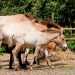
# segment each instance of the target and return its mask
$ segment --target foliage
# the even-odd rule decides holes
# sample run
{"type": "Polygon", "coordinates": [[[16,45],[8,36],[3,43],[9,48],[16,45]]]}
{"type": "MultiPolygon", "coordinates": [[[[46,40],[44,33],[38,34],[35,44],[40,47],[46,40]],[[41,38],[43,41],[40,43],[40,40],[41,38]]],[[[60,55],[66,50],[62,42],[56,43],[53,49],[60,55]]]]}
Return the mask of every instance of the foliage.
{"type": "Polygon", "coordinates": [[[30,48],[30,52],[28,53],[34,53],[35,49],[36,48],[30,48]]]}
{"type": "Polygon", "coordinates": [[[11,16],[11,14],[22,13],[24,14],[29,13],[36,17],[36,18],[44,20],[47,20],[48,16],[51,16],[53,20],[53,21],[57,22],[61,24],[61,23],[66,24],[67,24],[67,25],[71,23],[72,24],[75,20],[75,0],[0,0],[0,15],[6,15],[10,14],[11,16]]]}
{"type": "Polygon", "coordinates": [[[75,51],[75,41],[68,41],[68,46],[71,50],[75,51]]]}
{"type": "Polygon", "coordinates": [[[75,36],[71,35],[71,30],[64,30],[64,34],[67,39],[67,37],[70,38],[75,37],[75,36]]]}
{"type": "Polygon", "coordinates": [[[3,47],[1,47],[0,50],[0,55],[4,55],[2,54],[6,52],[6,49],[3,47]]]}
{"type": "Polygon", "coordinates": [[[65,0],[65,2],[61,5],[59,13],[60,14],[60,20],[59,20],[60,22],[63,23],[64,25],[69,25],[69,27],[73,27],[73,26],[75,27],[73,23],[75,21],[75,0],[65,0]],[[60,21],[61,20],[61,21],[60,21]]]}

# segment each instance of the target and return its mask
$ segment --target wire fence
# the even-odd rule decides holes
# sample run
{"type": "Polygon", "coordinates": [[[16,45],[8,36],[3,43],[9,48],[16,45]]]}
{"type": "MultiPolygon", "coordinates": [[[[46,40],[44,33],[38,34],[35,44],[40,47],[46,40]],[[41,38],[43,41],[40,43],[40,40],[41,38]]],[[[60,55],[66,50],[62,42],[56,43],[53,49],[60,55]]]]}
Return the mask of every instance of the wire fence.
{"type": "Polygon", "coordinates": [[[75,28],[64,28],[65,39],[68,40],[75,40],[75,28]]]}

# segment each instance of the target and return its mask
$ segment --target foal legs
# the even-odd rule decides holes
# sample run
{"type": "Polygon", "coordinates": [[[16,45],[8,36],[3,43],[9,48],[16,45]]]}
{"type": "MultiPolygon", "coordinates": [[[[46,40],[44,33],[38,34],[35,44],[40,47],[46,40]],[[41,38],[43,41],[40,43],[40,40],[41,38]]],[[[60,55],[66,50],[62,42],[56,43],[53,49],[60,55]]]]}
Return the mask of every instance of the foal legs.
{"type": "Polygon", "coordinates": [[[46,49],[44,50],[45,58],[46,62],[49,67],[51,64],[48,58],[49,54],[48,55],[48,50],[46,49]]]}
{"type": "Polygon", "coordinates": [[[45,54],[45,58],[47,65],[51,67],[51,68],[55,68],[54,67],[51,63],[51,62],[48,57],[49,56],[48,51],[46,48],[44,52],[45,54]]]}

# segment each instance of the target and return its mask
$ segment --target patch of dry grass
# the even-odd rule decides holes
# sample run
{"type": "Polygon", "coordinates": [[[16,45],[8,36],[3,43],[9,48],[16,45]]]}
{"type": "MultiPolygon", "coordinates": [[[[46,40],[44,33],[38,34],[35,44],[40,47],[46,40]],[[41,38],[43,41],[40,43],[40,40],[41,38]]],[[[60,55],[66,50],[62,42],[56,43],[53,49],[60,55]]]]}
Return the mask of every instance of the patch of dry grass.
{"type": "Polygon", "coordinates": [[[75,60],[75,54],[71,51],[70,50],[66,51],[60,51],[62,50],[56,52],[56,56],[61,60],[75,60]]]}

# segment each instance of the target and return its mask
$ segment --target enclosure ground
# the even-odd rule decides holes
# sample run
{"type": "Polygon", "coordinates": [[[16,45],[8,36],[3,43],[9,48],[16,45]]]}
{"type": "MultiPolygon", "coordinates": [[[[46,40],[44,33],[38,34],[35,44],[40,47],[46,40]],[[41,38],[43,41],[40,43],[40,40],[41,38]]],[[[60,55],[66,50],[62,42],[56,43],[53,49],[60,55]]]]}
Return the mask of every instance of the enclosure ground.
{"type": "MultiPolygon", "coordinates": [[[[53,69],[45,64],[45,65],[35,66],[33,67],[33,70],[31,71],[29,69],[26,70],[26,69],[21,69],[20,71],[14,71],[14,69],[12,69],[11,70],[8,67],[9,66],[9,54],[4,54],[3,56],[0,56],[0,75],[75,75],[75,60],[72,61],[69,61],[69,64],[66,64],[64,63],[64,64],[58,64],[56,62],[53,62],[53,64],[55,68],[53,69]]],[[[31,57],[31,56],[30,57],[31,57]]],[[[30,58],[31,59],[31,58],[30,58]]]]}

